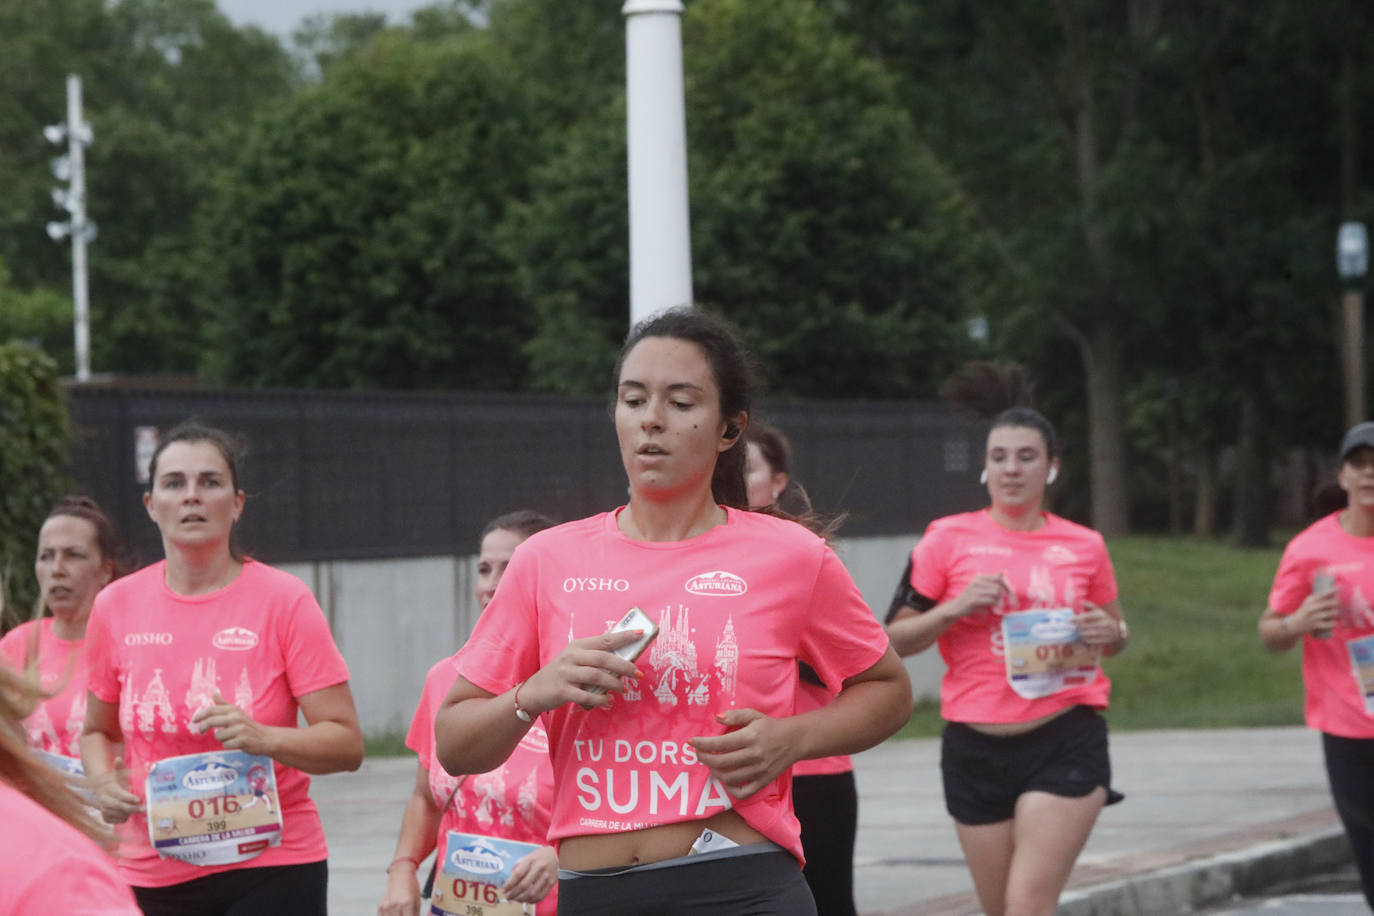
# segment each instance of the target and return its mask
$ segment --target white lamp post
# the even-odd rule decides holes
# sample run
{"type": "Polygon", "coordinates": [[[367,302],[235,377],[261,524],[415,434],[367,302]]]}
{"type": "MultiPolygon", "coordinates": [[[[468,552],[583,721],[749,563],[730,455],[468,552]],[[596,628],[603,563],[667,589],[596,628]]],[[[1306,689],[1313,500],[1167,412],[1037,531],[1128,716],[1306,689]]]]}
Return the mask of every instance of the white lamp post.
{"type": "Polygon", "coordinates": [[[93,134],[82,113],[82,84],[79,76],[67,75],[67,123],[45,127],[43,132],[46,139],[55,144],[68,143],[68,154],[54,161],[53,169],[57,179],[70,182],[67,188],[53,190],[53,204],[68,211],[71,218],[65,222],[49,222],[45,229],[54,242],[70,237],[72,244],[72,261],[76,379],[82,383],[90,380],[89,298],[87,280],[86,245],[96,237],[96,225],[86,217],[86,190],[84,164],[84,148],[92,142],[93,134]]]}
{"type": "Polygon", "coordinates": [[[685,113],[681,32],[681,0],[627,0],[621,10],[626,19],[627,143],[630,241],[630,326],[666,308],[692,303],[685,113]]]}

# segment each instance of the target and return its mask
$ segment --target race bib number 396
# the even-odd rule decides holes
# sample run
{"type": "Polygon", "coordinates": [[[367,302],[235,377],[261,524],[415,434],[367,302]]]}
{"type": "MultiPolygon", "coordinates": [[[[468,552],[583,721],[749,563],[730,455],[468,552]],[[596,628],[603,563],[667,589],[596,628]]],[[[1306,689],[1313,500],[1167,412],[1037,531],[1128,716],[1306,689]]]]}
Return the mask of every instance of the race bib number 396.
{"type": "Polygon", "coordinates": [[[272,759],[234,750],[171,757],[157,762],[149,770],[145,784],[149,840],[160,855],[198,865],[221,865],[244,861],[281,842],[282,820],[272,759]]]}
{"type": "Polygon", "coordinates": [[[501,896],[500,889],[510,878],[511,870],[519,860],[538,849],[536,845],[449,830],[446,836],[444,860],[439,864],[430,912],[431,916],[519,916],[534,912],[534,906],[507,901],[501,896]]]}

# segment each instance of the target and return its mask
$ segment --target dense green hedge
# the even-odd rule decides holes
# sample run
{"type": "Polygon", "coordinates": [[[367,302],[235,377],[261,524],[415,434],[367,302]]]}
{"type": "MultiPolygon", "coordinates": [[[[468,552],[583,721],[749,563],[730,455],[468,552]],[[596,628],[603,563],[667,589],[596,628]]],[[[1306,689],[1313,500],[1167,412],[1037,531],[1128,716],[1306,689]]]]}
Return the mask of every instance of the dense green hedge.
{"type": "Polygon", "coordinates": [[[66,468],[70,423],[54,360],[37,349],[14,343],[0,345],[0,595],[4,600],[4,611],[0,618],[0,633],[26,617],[37,596],[32,570],[38,529],[51,506],[69,487],[66,468]]]}

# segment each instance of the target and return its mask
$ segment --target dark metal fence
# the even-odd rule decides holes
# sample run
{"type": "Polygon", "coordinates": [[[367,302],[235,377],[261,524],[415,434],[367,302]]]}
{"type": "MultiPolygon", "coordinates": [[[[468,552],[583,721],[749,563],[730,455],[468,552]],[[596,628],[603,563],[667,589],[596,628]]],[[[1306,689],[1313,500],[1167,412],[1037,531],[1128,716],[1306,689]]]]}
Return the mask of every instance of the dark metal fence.
{"type": "MultiPolygon", "coordinates": [[[[151,428],[165,430],[191,416],[242,436],[249,450],[239,481],[250,497],[243,518],[242,543],[252,554],[270,562],[473,553],[479,529],[493,514],[531,506],[563,520],[584,516],[624,503],[625,480],[604,399],[501,395],[73,387],[69,402],[77,433],[71,468],[77,484],[107,508],[142,563],[162,555],[157,533],[143,507],[138,465],[145,464],[151,428]]],[[[843,537],[918,532],[931,518],[977,505],[984,499],[976,480],[983,430],[934,405],[877,402],[776,403],[761,413],[788,433],[796,450],[794,473],[821,512],[848,511],[843,537]]]]}

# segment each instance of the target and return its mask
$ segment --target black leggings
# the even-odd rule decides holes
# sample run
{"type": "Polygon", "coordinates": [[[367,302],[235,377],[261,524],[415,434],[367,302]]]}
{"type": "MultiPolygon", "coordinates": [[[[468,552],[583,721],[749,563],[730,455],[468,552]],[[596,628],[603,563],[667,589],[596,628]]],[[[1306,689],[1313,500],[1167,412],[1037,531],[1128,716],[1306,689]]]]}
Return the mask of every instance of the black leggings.
{"type": "Polygon", "coordinates": [[[164,887],[132,887],[135,899],[145,916],[327,916],[327,862],[321,861],[316,863],[262,867],[244,866],[164,887]]]}
{"type": "Polygon", "coordinates": [[[1374,739],[1351,739],[1323,733],[1323,747],[1328,778],[1336,808],[1351,846],[1365,898],[1370,908],[1374,910],[1374,739]]]}
{"type": "Polygon", "coordinates": [[[853,771],[834,774],[793,776],[793,798],[795,813],[801,825],[801,838],[806,860],[803,873],[815,899],[818,916],[857,916],[853,896],[853,864],[858,806],[856,786],[853,771]]]}
{"type": "Polygon", "coordinates": [[[743,916],[815,916],[816,912],[809,890],[794,857],[785,850],[680,864],[664,868],[560,879],[558,887],[558,916],[743,916]]]}

